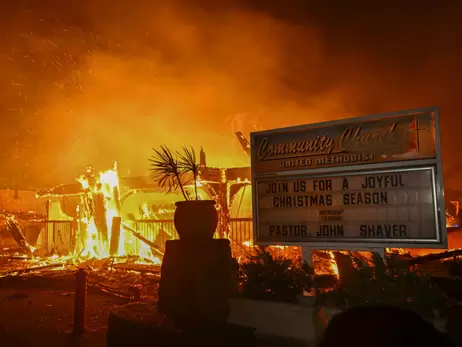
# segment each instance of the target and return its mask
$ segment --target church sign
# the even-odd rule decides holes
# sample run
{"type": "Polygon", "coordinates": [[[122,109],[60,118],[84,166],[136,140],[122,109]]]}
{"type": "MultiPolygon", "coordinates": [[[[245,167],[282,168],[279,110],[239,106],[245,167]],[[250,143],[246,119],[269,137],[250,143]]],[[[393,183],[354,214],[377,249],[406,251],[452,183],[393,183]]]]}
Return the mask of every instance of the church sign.
{"type": "Polygon", "coordinates": [[[254,227],[254,243],[262,245],[301,245],[316,248],[344,249],[365,248],[446,248],[447,243],[442,185],[438,117],[437,107],[390,114],[364,117],[304,126],[251,133],[252,179],[254,227]]]}

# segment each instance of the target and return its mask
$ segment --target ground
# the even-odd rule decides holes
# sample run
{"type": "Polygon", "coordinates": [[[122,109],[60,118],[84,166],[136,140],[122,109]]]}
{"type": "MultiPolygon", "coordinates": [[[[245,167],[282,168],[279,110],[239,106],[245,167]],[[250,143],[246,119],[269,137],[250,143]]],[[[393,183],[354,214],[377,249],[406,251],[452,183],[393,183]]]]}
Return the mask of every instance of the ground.
{"type": "MultiPolygon", "coordinates": [[[[0,347],[48,347],[52,346],[67,347],[106,347],[106,337],[107,319],[110,311],[117,306],[130,302],[129,300],[102,292],[98,289],[89,288],[88,294],[87,331],[83,337],[76,337],[72,335],[73,325],[74,299],[74,280],[72,276],[61,276],[57,279],[38,276],[28,277],[14,276],[0,279],[0,347]]],[[[282,341],[261,341],[258,346],[265,347],[280,346],[282,341]]],[[[153,300],[152,295],[145,300],[153,300]]]]}
{"type": "MultiPolygon", "coordinates": [[[[74,276],[61,276],[57,279],[38,276],[29,277],[9,276],[0,279],[0,347],[48,347],[52,346],[67,347],[106,347],[106,330],[108,313],[115,307],[126,303],[130,300],[107,294],[98,289],[90,287],[88,292],[87,331],[83,337],[79,338],[73,336],[74,287],[74,276]]],[[[458,307],[452,311],[448,324],[449,332],[454,342],[462,342],[462,334],[459,329],[462,322],[462,310],[458,307]]],[[[288,345],[279,341],[267,341],[258,345],[262,347],[288,345]]],[[[151,295],[146,300],[154,299],[151,295]]],[[[125,285],[127,292],[129,286],[125,285]]]]}
{"type": "Polygon", "coordinates": [[[75,279],[76,267],[72,265],[48,264],[37,263],[32,266],[35,271],[30,271],[32,265],[27,263],[22,264],[20,259],[17,263],[9,262],[3,265],[0,275],[0,347],[16,347],[69,346],[102,347],[106,345],[106,334],[107,320],[109,313],[113,308],[126,303],[130,301],[133,285],[138,285],[144,300],[154,301],[156,297],[157,287],[159,280],[159,266],[144,266],[133,264],[115,264],[105,261],[87,263],[88,283],[87,310],[87,331],[82,338],[73,337],[75,279]]]}
{"type": "Polygon", "coordinates": [[[111,309],[127,302],[127,300],[96,291],[90,291],[88,295],[88,309],[87,324],[88,330],[83,338],[76,338],[71,335],[73,327],[74,294],[71,288],[60,288],[48,289],[32,288],[20,284],[12,288],[0,288],[0,305],[1,309],[0,320],[0,346],[12,347],[73,346],[100,347],[105,346],[107,316],[111,309]]]}

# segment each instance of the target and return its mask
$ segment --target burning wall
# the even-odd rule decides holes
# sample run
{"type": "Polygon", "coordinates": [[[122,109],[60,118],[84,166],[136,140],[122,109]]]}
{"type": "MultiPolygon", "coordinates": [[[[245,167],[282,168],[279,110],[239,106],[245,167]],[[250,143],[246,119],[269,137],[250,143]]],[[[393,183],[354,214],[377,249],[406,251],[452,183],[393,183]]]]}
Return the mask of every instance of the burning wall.
{"type": "MultiPolygon", "coordinates": [[[[52,189],[43,189],[38,192],[38,196],[49,199],[49,220],[77,220],[77,233],[73,248],[73,255],[76,259],[103,258],[110,256],[137,255],[159,263],[165,240],[177,237],[173,224],[174,202],[183,199],[181,195],[175,193],[169,194],[136,180],[133,186],[138,189],[131,189],[126,185],[123,194],[117,168],[97,173],[89,166],[85,173],[77,179],[81,186],[79,190],[73,185],[59,186],[52,189]],[[149,235],[140,233],[134,225],[145,221],[150,224],[149,235]],[[163,221],[170,225],[169,230],[162,228],[163,221]],[[120,220],[120,226],[113,227],[116,220],[120,220]],[[155,255],[151,252],[155,250],[160,252],[155,255]],[[117,246],[113,245],[116,238],[117,246]]],[[[223,169],[204,168],[198,190],[200,199],[209,199],[213,197],[217,199],[220,213],[224,213],[219,204],[231,204],[230,215],[235,218],[247,218],[251,216],[251,190],[247,189],[248,183],[236,176],[240,173],[248,173],[248,168],[223,170],[223,169]],[[224,188],[228,193],[223,195],[226,201],[221,201],[221,195],[216,193],[224,188]]],[[[248,219],[246,237],[238,242],[249,243],[252,234],[250,221],[248,219]]],[[[226,237],[232,237],[225,233],[226,237]]]]}
{"type": "Polygon", "coordinates": [[[10,189],[0,190],[0,210],[15,211],[34,211],[40,213],[46,213],[46,204],[41,200],[36,199],[36,190],[23,190],[17,191],[10,189]]]}

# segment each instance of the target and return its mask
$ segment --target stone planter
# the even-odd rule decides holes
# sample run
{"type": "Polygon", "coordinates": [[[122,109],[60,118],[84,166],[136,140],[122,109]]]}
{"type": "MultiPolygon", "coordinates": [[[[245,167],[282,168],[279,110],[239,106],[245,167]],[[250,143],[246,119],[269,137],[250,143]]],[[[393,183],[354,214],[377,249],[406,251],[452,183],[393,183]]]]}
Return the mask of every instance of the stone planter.
{"type": "Polygon", "coordinates": [[[316,341],[316,336],[313,321],[314,308],[307,306],[295,304],[234,298],[230,300],[230,314],[228,320],[229,324],[235,324],[241,326],[254,328],[257,336],[262,337],[278,337],[297,341],[306,344],[311,345],[316,341]]]}
{"type": "Polygon", "coordinates": [[[174,218],[174,224],[181,240],[189,242],[190,241],[206,241],[212,239],[218,224],[218,214],[215,205],[215,201],[211,200],[190,200],[186,201],[180,201],[175,203],[176,207],[174,218]]]}
{"type": "Polygon", "coordinates": [[[158,295],[158,309],[165,314],[179,326],[183,328],[220,325],[226,324],[229,312],[229,304],[228,299],[233,296],[236,288],[236,275],[234,271],[234,265],[232,261],[230,243],[228,239],[212,239],[198,243],[181,240],[167,240],[161,271],[161,276],[158,295]]]}

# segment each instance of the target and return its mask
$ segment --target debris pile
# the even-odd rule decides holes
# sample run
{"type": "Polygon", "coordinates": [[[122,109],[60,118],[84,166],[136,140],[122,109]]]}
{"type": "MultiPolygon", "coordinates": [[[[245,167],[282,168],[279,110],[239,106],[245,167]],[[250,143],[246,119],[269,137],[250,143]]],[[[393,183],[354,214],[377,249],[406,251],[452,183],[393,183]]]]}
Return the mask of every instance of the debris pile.
{"type": "Polygon", "coordinates": [[[149,299],[155,298],[157,291],[157,286],[160,279],[160,266],[152,263],[149,263],[147,259],[140,259],[137,257],[119,257],[100,260],[94,259],[81,263],[76,263],[72,257],[60,257],[38,258],[31,259],[24,255],[15,254],[15,255],[4,255],[0,256],[0,284],[13,280],[19,276],[23,278],[27,278],[32,281],[37,278],[69,282],[70,287],[74,286],[75,274],[78,268],[85,268],[88,274],[88,284],[91,288],[95,288],[112,295],[128,299],[139,298],[143,297],[149,299]]]}

